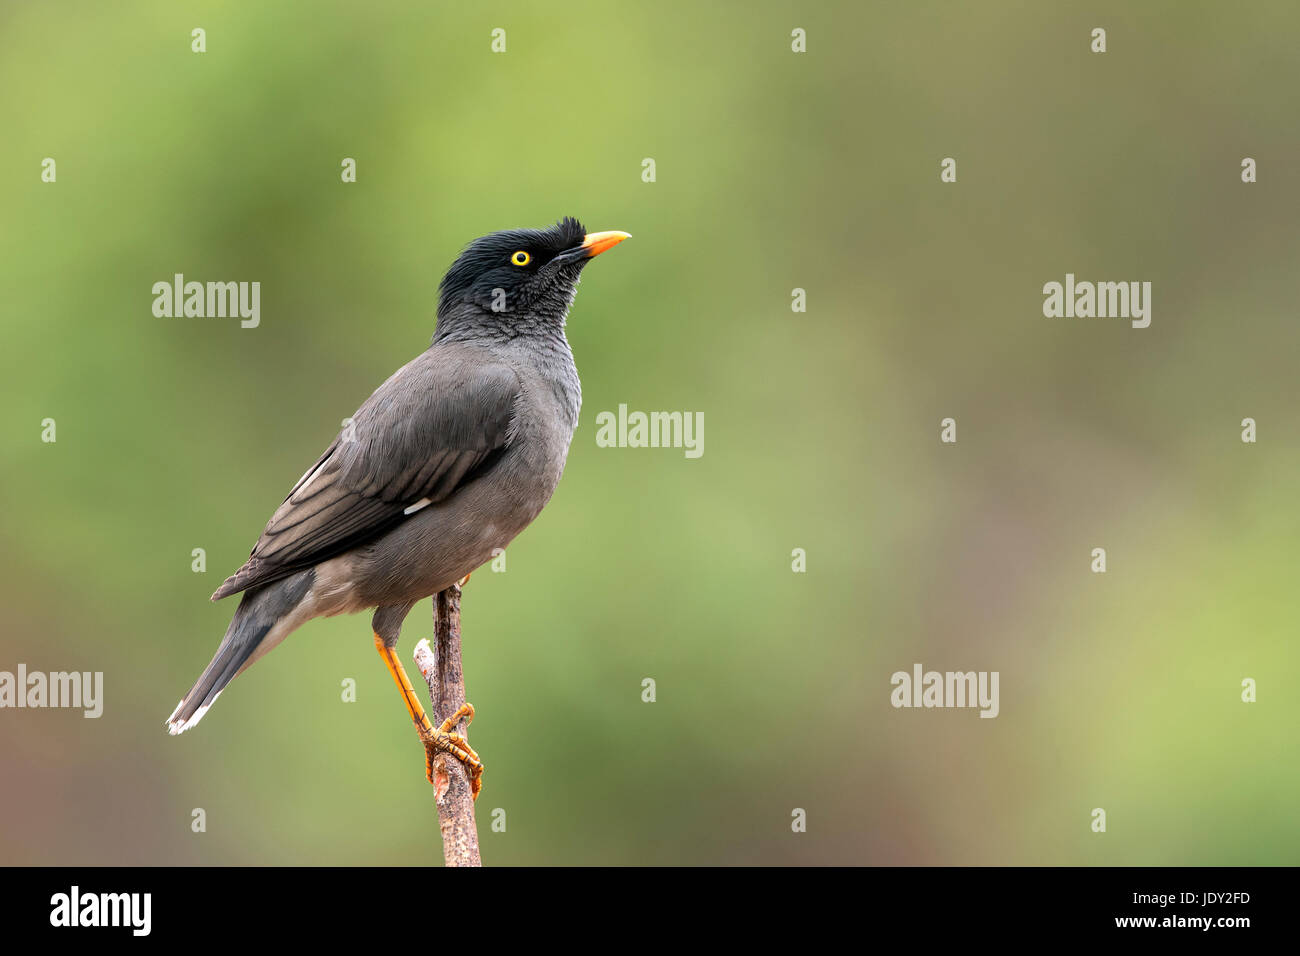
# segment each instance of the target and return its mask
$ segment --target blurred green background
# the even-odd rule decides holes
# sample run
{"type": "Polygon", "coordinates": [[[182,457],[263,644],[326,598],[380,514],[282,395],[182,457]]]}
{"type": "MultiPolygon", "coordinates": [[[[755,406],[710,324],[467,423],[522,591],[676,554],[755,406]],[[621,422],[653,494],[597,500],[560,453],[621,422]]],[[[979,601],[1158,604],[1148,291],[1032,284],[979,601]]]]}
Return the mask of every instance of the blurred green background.
{"type": "MultiPolygon", "coordinates": [[[[486,863],[1295,864],[1300,846],[1295,562],[1300,428],[1296,362],[1297,162],[1295,4],[656,3],[8,3],[0,7],[0,302],[4,322],[0,670],[103,670],[106,712],[0,710],[0,863],[425,864],[442,860],[423,754],[360,616],[311,622],[231,686],[197,730],[171,739],[162,722],[210,658],[235,607],[206,598],[245,558],[266,518],[358,404],[433,334],[436,283],[465,242],[499,228],[548,225],[564,214],[636,237],[588,268],[568,328],[584,385],[584,410],[563,481],[547,510],[508,550],[506,573],[477,572],[464,594],[464,662],[486,774],[478,818],[486,863]],[[891,708],[889,677],[912,667],[1001,672],[1001,715],[891,708]],[[1152,281],[1153,322],[1043,318],[1041,286],[1069,272],[1083,279],[1152,281]],[[261,281],[261,324],[153,317],[151,285],[178,272],[197,280],[261,281]],[[705,413],[705,451],[597,448],[594,416],[619,405],[705,413]],[[938,181],[943,157],[958,159],[958,183],[938,181]],[[1243,156],[1258,160],[1258,184],[1239,181],[1243,156]],[[958,420],[958,444],[938,442],[945,416],[958,420]],[[358,183],[340,183],[341,158],[357,159],[358,183]],[[1107,548],[1109,572],[1090,573],[1092,548],[1107,548]],[[1258,420],[1258,444],[1239,441],[1245,416],[1258,420]],[[1088,51],[1096,26],[1108,29],[1108,53],[1088,51]],[[489,52],[492,28],[507,30],[507,53],[489,52]],[[1107,810],[1108,833],[1091,832],[1091,808],[1107,810]],[[792,28],[807,30],[807,54],[790,52],[792,28]],[[807,289],[808,312],[791,313],[792,288],[807,289]],[[791,573],[791,549],[807,549],[807,573],[791,573]],[[207,53],[190,52],[192,28],[207,30],[207,53]],[[1258,703],[1239,701],[1245,677],[1258,681],[1258,703]],[[39,181],[45,156],[57,159],[57,183],[39,181]],[[57,444],[39,441],[45,417],[57,420],[57,444]],[[792,809],[807,810],[807,833],[791,833],[792,809]],[[207,811],[207,833],[190,832],[194,807],[207,811]],[[207,549],[207,573],[190,571],[195,547],[207,549]],[[343,679],[357,680],[358,702],[341,702],[343,679]],[[657,681],[657,703],[641,702],[643,678],[657,681]]],[[[427,601],[406,620],[401,656],[431,630],[427,601]]]]}

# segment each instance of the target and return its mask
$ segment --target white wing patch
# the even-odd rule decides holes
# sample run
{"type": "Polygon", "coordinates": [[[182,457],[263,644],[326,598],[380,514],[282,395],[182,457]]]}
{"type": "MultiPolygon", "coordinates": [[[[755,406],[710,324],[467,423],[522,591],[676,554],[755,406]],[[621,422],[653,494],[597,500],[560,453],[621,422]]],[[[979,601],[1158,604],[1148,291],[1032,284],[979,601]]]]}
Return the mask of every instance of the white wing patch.
{"type": "Polygon", "coordinates": [[[404,509],[403,515],[410,515],[431,504],[431,498],[425,497],[415,503],[404,509]]]}

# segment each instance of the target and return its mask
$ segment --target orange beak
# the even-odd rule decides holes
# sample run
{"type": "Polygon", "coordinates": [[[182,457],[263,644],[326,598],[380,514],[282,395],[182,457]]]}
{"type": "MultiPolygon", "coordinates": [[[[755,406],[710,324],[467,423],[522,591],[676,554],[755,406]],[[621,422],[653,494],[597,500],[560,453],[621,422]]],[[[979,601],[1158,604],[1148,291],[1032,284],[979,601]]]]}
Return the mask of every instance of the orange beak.
{"type": "Polygon", "coordinates": [[[587,234],[581,246],[587,251],[588,258],[593,257],[621,242],[626,239],[631,237],[629,233],[618,231],[607,231],[587,234]]]}

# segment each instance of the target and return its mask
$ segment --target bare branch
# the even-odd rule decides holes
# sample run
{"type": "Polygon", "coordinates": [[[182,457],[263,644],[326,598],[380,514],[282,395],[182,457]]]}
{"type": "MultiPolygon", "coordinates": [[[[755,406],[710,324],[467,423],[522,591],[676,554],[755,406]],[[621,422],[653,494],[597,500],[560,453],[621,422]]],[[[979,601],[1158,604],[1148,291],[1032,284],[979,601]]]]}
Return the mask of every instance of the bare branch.
{"type": "MultiPolygon", "coordinates": [[[[429,688],[435,726],[454,714],[466,700],[461,657],[460,614],[461,587],[453,585],[433,598],[434,642],[432,648],[428,639],[421,640],[415,648],[414,659],[429,688]]],[[[453,757],[440,753],[434,759],[434,788],[446,866],[482,866],[470,780],[464,765],[453,757]]],[[[462,719],[454,730],[467,740],[467,722],[462,719]]]]}

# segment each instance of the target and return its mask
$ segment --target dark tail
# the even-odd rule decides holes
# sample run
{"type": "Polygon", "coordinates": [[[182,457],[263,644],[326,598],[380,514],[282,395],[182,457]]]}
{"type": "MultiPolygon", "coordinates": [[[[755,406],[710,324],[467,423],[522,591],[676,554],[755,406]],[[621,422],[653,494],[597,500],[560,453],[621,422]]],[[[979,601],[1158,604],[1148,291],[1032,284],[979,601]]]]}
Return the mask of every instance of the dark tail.
{"type": "Polygon", "coordinates": [[[225,687],[252,657],[276,623],[292,611],[311,587],[316,573],[309,569],[282,580],[245,592],[226,633],[213,658],[195,684],[179,703],[167,722],[169,733],[174,735],[182,733],[198,723],[225,687]]]}

